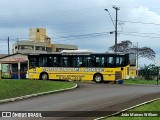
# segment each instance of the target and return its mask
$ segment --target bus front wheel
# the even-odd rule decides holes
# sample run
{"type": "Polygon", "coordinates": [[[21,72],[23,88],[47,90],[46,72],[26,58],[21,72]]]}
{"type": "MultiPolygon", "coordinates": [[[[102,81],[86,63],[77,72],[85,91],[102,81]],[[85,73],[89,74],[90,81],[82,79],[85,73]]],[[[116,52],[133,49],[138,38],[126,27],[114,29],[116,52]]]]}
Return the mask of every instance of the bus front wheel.
{"type": "Polygon", "coordinates": [[[40,79],[43,80],[47,80],[48,78],[48,74],[46,73],[42,73],[40,79]]]}
{"type": "Polygon", "coordinates": [[[103,80],[103,76],[102,75],[98,73],[99,74],[95,74],[93,80],[97,83],[101,83],[103,80]]]}

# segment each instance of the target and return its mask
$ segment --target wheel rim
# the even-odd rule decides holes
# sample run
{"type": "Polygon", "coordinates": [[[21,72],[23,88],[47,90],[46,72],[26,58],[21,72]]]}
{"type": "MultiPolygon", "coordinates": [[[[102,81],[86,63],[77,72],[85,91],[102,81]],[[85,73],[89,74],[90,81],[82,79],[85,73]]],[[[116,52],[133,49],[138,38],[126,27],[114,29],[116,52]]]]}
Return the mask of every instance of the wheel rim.
{"type": "Polygon", "coordinates": [[[42,76],[42,80],[47,80],[48,78],[47,74],[43,74],[42,76]]]}
{"type": "Polygon", "coordinates": [[[101,82],[102,81],[102,77],[99,75],[98,74],[95,78],[96,83],[97,82],[101,82]]]}

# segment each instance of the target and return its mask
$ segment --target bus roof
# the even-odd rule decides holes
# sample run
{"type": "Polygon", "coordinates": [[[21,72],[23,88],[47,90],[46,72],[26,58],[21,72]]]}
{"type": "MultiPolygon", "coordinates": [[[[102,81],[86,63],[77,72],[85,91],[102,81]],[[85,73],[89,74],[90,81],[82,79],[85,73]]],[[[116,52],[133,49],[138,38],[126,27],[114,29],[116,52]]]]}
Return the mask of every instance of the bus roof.
{"type": "Polygon", "coordinates": [[[53,54],[58,55],[103,55],[101,54],[105,55],[103,54],[110,55],[121,55],[132,54],[134,53],[93,53],[81,52],[67,53],[68,52],[63,53],[59,52],[54,52],[50,53],[31,53],[27,55],[55,55],[53,54]]]}
{"type": "Polygon", "coordinates": [[[86,50],[88,49],[84,50],[86,49],[82,50],[81,49],[77,50],[63,50],[59,53],[94,53],[90,50],[86,50]]]}

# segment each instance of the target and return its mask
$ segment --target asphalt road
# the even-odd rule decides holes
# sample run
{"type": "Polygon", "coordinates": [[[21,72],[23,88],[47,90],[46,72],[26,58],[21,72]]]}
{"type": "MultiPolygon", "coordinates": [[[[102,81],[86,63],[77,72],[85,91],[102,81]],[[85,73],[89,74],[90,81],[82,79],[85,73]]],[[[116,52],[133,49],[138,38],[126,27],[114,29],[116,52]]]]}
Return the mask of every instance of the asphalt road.
{"type": "MultiPolygon", "coordinates": [[[[103,84],[89,83],[84,83],[78,82],[79,87],[76,89],[69,91],[68,91],[52,94],[36,97],[31,98],[17,101],[8,103],[0,104],[0,111],[54,111],[56,112],[50,114],[54,114],[59,115],[59,117],[52,115],[55,117],[37,118],[31,118],[35,120],[48,120],[61,119],[65,120],[68,119],[70,120],[71,118],[65,117],[71,114],[71,115],[75,114],[79,117],[73,117],[72,119],[85,119],[92,119],[98,117],[99,112],[92,112],[94,111],[101,111],[106,113],[106,115],[132,106],[146,101],[155,98],[160,97],[160,86],[158,85],[120,85],[101,83],[103,84]],[[80,112],[74,112],[76,111],[82,111],[80,112]],[[88,114],[83,114],[86,113],[88,114]]],[[[17,120],[17,118],[0,118],[0,120],[17,120]]],[[[22,118],[24,119],[28,119],[29,118],[22,118]]],[[[51,113],[49,112],[47,113],[49,114],[51,113]]],[[[29,119],[30,120],[32,119],[30,118],[29,119]]]]}

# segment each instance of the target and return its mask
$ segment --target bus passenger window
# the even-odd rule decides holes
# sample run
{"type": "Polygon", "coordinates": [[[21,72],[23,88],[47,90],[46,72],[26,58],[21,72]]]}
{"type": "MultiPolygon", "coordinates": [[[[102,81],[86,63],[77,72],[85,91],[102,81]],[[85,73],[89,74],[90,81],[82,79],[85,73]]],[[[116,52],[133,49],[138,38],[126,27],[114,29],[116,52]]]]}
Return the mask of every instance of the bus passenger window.
{"type": "Polygon", "coordinates": [[[116,57],[116,67],[123,67],[125,65],[124,58],[125,57],[123,57],[119,56],[121,57],[116,57]]]}
{"type": "Polygon", "coordinates": [[[53,59],[50,55],[48,58],[48,67],[52,67],[53,65],[52,60],[53,62],[52,58],[53,59]]]}
{"type": "Polygon", "coordinates": [[[125,65],[125,58],[123,57],[121,57],[120,60],[121,67],[124,67],[125,65]]]}
{"type": "Polygon", "coordinates": [[[58,67],[58,57],[53,57],[52,62],[52,66],[54,67],[58,67]]]}
{"type": "Polygon", "coordinates": [[[39,60],[39,66],[42,67],[48,67],[47,62],[47,57],[40,57],[39,60]]]}
{"type": "Polygon", "coordinates": [[[82,67],[82,57],[77,57],[77,67],[82,67]]]}
{"type": "Polygon", "coordinates": [[[80,66],[79,63],[80,65],[79,58],[79,57],[71,57],[70,60],[70,67],[79,67],[80,66]]]}
{"type": "Polygon", "coordinates": [[[37,57],[32,57],[31,59],[30,57],[29,68],[34,68],[38,66],[37,62],[38,64],[37,59],[37,57]]]}
{"type": "Polygon", "coordinates": [[[59,66],[62,67],[68,67],[69,66],[69,62],[68,57],[60,57],[60,59],[59,66]]]}
{"type": "Polygon", "coordinates": [[[111,68],[115,66],[114,61],[114,57],[107,57],[106,60],[105,67],[111,68]]]}
{"type": "Polygon", "coordinates": [[[116,57],[116,67],[120,67],[120,57],[116,57]]]}
{"type": "Polygon", "coordinates": [[[83,60],[83,65],[81,66],[86,67],[92,67],[93,63],[92,58],[90,57],[84,57],[83,60]]]}
{"type": "Polygon", "coordinates": [[[96,57],[95,67],[104,67],[104,57],[96,57]]]}

